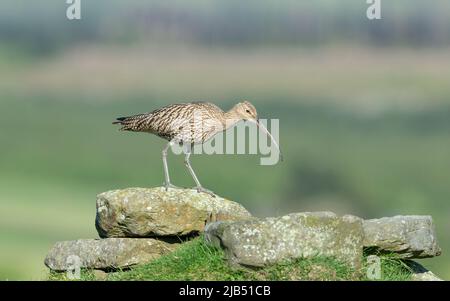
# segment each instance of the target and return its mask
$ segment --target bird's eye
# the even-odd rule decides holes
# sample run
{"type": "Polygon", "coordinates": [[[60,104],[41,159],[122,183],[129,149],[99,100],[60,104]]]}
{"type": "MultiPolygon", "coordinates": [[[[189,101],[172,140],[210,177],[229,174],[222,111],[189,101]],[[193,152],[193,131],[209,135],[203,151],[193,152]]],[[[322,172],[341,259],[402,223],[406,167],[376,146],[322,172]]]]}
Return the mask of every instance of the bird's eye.
{"type": "Polygon", "coordinates": [[[247,111],[245,112],[250,114],[251,113],[250,110],[245,110],[247,111]]]}

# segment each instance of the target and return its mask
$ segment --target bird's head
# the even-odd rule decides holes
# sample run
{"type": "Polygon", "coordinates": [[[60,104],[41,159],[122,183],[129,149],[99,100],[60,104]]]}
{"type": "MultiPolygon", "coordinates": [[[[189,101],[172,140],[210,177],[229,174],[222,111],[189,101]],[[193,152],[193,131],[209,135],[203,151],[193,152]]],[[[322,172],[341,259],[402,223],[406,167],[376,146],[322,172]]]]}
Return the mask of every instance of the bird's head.
{"type": "Polygon", "coordinates": [[[282,156],[280,148],[277,142],[271,134],[265,127],[262,123],[259,122],[258,115],[255,107],[248,101],[242,101],[235,105],[232,110],[239,119],[250,122],[255,123],[259,129],[263,131],[267,136],[269,136],[272,141],[280,153],[281,159],[282,160],[283,160],[283,156],[282,156]]]}
{"type": "Polygon", "coordinates": [[[236,114],[237,114],[239,118],[245,121],[250,120],[257,121],[258,119],[256,108],[249,102],[248,101],[244,101],[235,105],[233,109],[236,114]]]}

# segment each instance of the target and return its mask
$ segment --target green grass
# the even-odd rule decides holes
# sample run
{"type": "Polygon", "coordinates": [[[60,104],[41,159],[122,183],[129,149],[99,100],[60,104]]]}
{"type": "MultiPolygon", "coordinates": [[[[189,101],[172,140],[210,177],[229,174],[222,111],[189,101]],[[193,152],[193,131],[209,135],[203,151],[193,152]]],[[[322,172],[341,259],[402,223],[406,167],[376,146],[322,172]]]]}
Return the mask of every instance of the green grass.
{"type": "MultiPolygon", "coordinates": [[[[223,251],[205,244],[203,238],[199,237],[183,244],[177,251],[159,258],[147,264],[139,265],[127,270],[118,271],[108,274],[106,280],[113,281],[124,280],[210,280],[215,281],[220,280],[225,281],[248,280],[318,280],[322,281],[361,280],[368,280],[366,276],[366,268],[364,264],[361,270],[356,271],[346,265],[332,258],[324,257],[305,258],[288,261],[259,269],[233,268],[228,265],[223,251]]],[[[381,262],[382,280],[394,281],[399,280],[410,280],[411,273],[406,263],[387,255],[382,255],[381,262]]],[[[81,280],[87,281],[96,279],[94,271],[84,270],[81,275],[81,280]]],[[[68,280],[66,274],[52,272],[49,276],[49,280],[68,280]]]]}
{"type": "Polygon", "coordinates": [[[381,280],[388,281],[406,281],[410,280],[413,272],[409,265],[413,261],[399,259],[395,253],[382,253],[372,248],[364,250],[364,256],[363,265],[362,269],[364,273],[364,276],[363,280],[371,280],[367,278],[368,260],[368,256],[372,255],[376,255],[380,259],[381,267],[381,280]]]}

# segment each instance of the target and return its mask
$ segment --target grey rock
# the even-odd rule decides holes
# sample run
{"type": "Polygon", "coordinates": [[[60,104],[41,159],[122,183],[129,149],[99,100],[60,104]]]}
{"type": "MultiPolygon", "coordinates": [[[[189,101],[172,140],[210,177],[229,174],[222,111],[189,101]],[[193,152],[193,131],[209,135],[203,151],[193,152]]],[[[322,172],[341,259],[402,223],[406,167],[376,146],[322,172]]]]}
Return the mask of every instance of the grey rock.
{"type": "Polygon", "coordinates": [[[435,230],[431,216],[395,216],[376,219],[365,220],[363,223],[364,233],[364,246],[368,248],[373,248],[377,251],[387,252],[396,254],[401,258],[424,258],[437,256],[441,254],[441,250],[437,242],[435,230]]]}
{"type": "Polygon", "coordinates": [[[165,236],[179,236],[195,234],[203,231],[206,223],[211,221],[226,220],[239,220],[251,218],[250,213],[240,204],[218,197],[213,197],[204,193],[199,193],[195,190],[189,189],[171,189],[167,191],[162,187],[148,189],[144,188],[132,188],[110,191],[98,195],[97,202],[96,227],[100,237],[142,237],[165,236]]]}
{"type": "Polygon", "coordinates": [[[280,217],[256,219],[244,221],[230,222],[217,222],[208,224],[205,230],[205,239],[207,243],[224,248],[231,265],[261,267],[283,261],[298,258],[310,258],[316,256],[326,256],[333,257],[348,264],[357,270],[361,265],[363,247],[362,243],[363,239],[362,219],[348,215],[340,217],[330,212],[314,212],[312,213],[294,213],[280,217]]]}
{"type": "Polygon", "coordinates": [[[444,280],[440,278],[417,262],[411,261],[407,263],[409,264],[408,265],[411,269],[413,273],[411,280],[414,281],[442,281],[444,280]]]}
{"type": "Polygon", "coordinates": [[[45,265],[52,270],[57,271],[65,271],[75,267],[104,270],[109,269],[125,268],[136,264],[145,263],[171,252],[176,249],[179,244],[166,242],[153,239],[123,238],[110,238],[106,239],[82,239],[78,240],[57,242],[51,249],[45,259],[45,265]]]}
{"type": "Polygon", "coordinates": [[[108,276],[108,273],[102,270],[93,270],[93,272],[92,272],[95,278],[95,280],[100,280],[98,281],[106,280],[108,276]]]}

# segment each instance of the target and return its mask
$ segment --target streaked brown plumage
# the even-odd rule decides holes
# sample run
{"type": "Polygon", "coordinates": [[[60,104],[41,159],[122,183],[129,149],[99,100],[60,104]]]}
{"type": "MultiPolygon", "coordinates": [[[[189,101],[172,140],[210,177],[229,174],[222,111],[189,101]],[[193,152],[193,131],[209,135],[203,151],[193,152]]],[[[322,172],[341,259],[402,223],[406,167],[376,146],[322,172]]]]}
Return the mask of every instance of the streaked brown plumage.
{"type": "Polygon", "coordinates": [[[154,134],[169,141],[181,143],[202,143],[207,140],[215,134],[225,128],[228,116],[220,108],[213,104],[205,102],[197,102],[195,103],[190,103],[172,104],[149,113],[120,118],[115,122],[122,125],[121,130],[139,132],[145,132],[154,134]]]}
{"type": "MultiPolygon", "coordinates": [[[[163,152],[163,161],[165,177],[165,188],[177,188],[170,183],[167,162],[167,151],[169,147],[175,143],[191,146],[195,144],[203,143],[214,136],[214,135],[231,127],[242,120],[247,120],[255,123],[264,130],[278,146],[269,133],[263,126],[259,124],[256,109],[250,102],[246,101],[237,104],[230,110],[225,112],[217,106],[211,103],[205,102],[198,102],[174,104],[166,106],[151,112],[127,117],[120,117],[112,124],[118,124],[122,125],[121,130],[125,131],[144,132],[154,134],[169,141],[163,152]]],[[[196,183],[196,191],[214,194],[202,187],[189,162],[190,152],[186,153],[185,163],[196,183]]]]}

